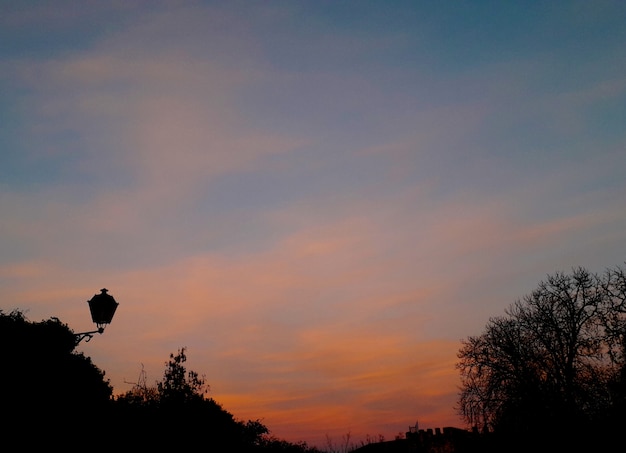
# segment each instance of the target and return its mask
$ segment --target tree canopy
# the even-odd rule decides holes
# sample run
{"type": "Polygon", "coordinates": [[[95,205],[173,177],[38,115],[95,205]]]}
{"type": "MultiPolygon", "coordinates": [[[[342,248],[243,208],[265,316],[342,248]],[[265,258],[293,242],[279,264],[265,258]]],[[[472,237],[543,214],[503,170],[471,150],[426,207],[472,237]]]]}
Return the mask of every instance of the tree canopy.
{"type": "Polygon", "coordinates": [[[90,358],[76,352],[76,334],[56,318],[39,322],[31,322],[18,310],[8,313],[0,312],[0,347],[4,364],[0,379],[0,404],[4,414],[2,434],[4,443],[20,445],[23,450],[56,447],[68,451],[84,450],[107,451],[113,449],[163,450],[200,449],[212,451],[317,453],[305,443],[291,443],[271,436],[267,427],[259,420],[240,421],[208,395],[209,388],[204,377],[186,368],[186,348],[180,348],[176,354],[170,354],[162,380],[148,386],[144,378],[124,394],[114,397],[112,388],[103,371],[94,365],[90,358]]]}
{"type": "Polygon", "coordinates": [[[176,354],[170,354],[162,379],[151,386],[146,383],[145,375],[136,383],[132,389],[116,398],[117,418],[123,420],[125,424],[134,426],[133,435],[125,440],[127,445],[143,448],[147,447],[179,449],[201,447],[218,451],[227,447],[229,451],[248,452],[316,453],[317,449],[309,447],[305,442],[291,443],[271,436],[268,428],[259,420],[238,420],[220,404],[212,398],[208,397],[209,387],[204,377],[186,368],[186,348],[180,348],[176,354]],[[136,436],[137,433],[149,433],[156,437],[136,436]]]}
{"type": "Polygon", "coordinates": [[[86,435],[92,427],[84,414],[104,412],[108,410],[113,390],[103,371],[94,365],[90,358],[75,352],[75,335],[67,326],[55,318],[40,322],[30,322],[21,311],[16,310],[9,313],[0,312],[0,347],[4,367],[0,375],[0,402],[4,414],[3,427],[7,436],[12,436],[32,446],[40,441],[66,449],[75,443],[77,436],[70,434],[78,432],[86,435]]]}
{"type": "Polygon", "coordinates": [[[626,275],[620,266],[599,275],[577,267],[570,274],[558,273],[550,275],[530,294],[512,304],[503,315],[489,320],[482,334],[464,339],[458,353],[461,384],[458,407],[460,414],[469,425],[498,432],[527,436],[542,429],[549,429],[567,436],[580,430],[612,424],[624,419],[626,312],[626,275]]]}

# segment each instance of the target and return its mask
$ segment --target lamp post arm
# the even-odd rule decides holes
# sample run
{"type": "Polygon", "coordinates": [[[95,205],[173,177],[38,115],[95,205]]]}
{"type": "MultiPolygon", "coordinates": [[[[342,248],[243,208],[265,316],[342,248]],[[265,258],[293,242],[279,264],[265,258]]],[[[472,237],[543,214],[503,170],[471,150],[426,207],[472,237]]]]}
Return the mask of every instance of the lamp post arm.
{"type": "Polygon", "coordinates": [[[104,328],[99,328],[99,329],[92,331],[79,333],[75,334],[75,346],[79,344],[84,338],[86,342],[89,342],[94,335],[94,334],[99,333],[97,334],[102,334],[104,330],[104,328]]]}

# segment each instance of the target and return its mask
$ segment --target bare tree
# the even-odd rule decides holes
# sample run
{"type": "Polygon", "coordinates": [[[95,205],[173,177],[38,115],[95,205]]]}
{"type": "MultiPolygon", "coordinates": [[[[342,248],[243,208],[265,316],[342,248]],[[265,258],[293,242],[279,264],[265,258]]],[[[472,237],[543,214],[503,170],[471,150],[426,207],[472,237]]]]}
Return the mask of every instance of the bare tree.
{"type": "Polygon", "coordinates": [[[458,404],[459,413],[469,425],[492,429],[512,429],[518,432],[529,432],[541,422],[571,426],[597,418],[615,402],[610,388],[624,368],[624,350],[626,277],[622,269],[618,267],[599,276],[581,268],[574,269],[571,274],[558,273],[549,276],[529,295],[511,305],[503,317],[491,318],[482,334],[462,341],[457,364],[461,377],[461,388],[458,404]]]}

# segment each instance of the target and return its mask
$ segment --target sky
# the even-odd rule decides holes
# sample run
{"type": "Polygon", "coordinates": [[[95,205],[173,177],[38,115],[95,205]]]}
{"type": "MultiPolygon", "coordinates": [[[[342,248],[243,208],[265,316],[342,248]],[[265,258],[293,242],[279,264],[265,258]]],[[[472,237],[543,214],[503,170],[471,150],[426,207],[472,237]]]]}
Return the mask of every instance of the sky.
{"type": "Polygon", "coordinates": [[[170,354],[186,347],[187,368],[205,376],[212,397],[239,420],[261,420],[277,438],[321,447],[383,435],[390,440],[418,422],[420,428],[465,427],[456,410],[460,379],[455,366],[462,339],[481,333],[488,321],[534,289],[547,275],[581,266],[598,273],[626,262],[626,3],[619,1],[256,1],[0,1],[0,310],[22,310],[31,322],[57,317],[77,333],[94,329],[86,301],[106,287],[120,305],[106,332],[77,347],[107,374],[116,395],[131,389],[144,371],[148,385],[161,379],[170,354]]]}

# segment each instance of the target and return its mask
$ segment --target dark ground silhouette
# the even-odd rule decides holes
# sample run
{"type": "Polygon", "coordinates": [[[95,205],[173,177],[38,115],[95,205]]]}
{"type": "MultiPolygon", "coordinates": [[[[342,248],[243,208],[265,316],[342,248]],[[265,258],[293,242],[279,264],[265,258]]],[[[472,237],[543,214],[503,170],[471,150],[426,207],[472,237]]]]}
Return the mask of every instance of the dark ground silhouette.
{"type": "Polygon", "coordinates": [[[59,449],[63,451],[142,451],[183,450],[257,452],[318,452],[304,443],[291,443],[271,436],[267,427],[257,420],[239,421],[213,399],[206,397],[204,380],[195,372],[186,370],[184,363],[186,359],[184,348],[171,355],[162,380],[154,386],[137,386],[126,394],[115,397],[103,371],[93,364],[90,358],[74,351],[77,335],[56,318],[40,322],[31,322],[19,310],[8,313],[0,312],[0,346],[2,354],[2,371],[0,375],[0,404],[3,415],[0,434],[2,445],[25,451],[37,449],[59,449]]]}
{"type": "MultiPolygon", "coordinates": [[[[470,430],[455,428],[427,430],[410,429],[404,438],[336,450],[331,448],[328,453],[355,451],[363,453],[480,453],[601,452],[624,451],[626,423],[626,272],[616,267],[601,278],[578,268],[572,276],[558,274],[508,312],[509,317],[491,318],[484,334],[464,341],[459,355],[462,381],[461,410],[468,422],[483,421],[483,428],[470,430]],[[564,362],[570,368],[554,366],[563,351],[569,350],[574,358],[564,362]],[[569,370],[566,385],[556,385],[560,368],[569,370]],[[575,323],[580,318],[589,324],[575,323]]],[[[143,379],[126,393],[116,396],[104,373],[84,354],[74,351],[81,337],[56,318],[32,323],[18,309],[7,314],[0,309],[0,347],[2,362],[0,377],[0,402],[3,418],[0,428],[1,445],[26,451],[51,448],[67,451],[155,450],[182,450],[254,452],[319,453],[317,448],[276,438],[260,420],[239,420],[208,395],[208,387],[203,376],[186,369],[186,348],[170,355],[161,381],[149,386],[143,379]]]]}

